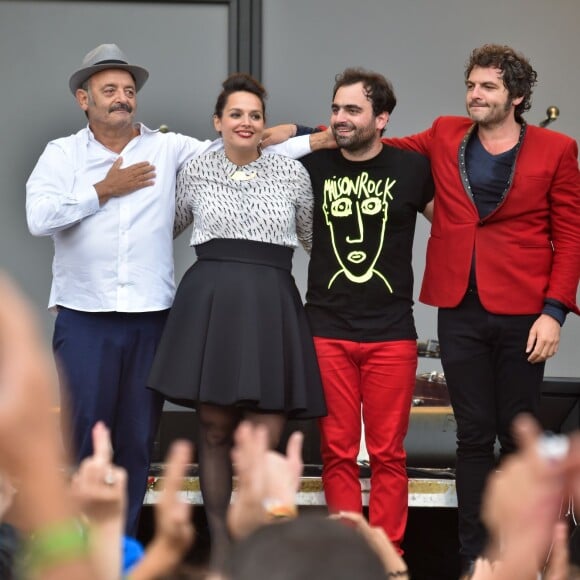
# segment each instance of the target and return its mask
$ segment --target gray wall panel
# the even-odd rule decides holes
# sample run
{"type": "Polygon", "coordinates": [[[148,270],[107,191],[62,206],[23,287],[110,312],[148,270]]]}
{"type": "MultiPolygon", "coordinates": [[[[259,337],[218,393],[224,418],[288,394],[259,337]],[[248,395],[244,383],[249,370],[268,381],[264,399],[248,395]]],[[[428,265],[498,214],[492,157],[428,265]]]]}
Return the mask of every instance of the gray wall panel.
{"type": "MultiPolygon", "coordinates": [[[[487,42],[510,44],[528,56],[539,75],[539,83],[534,93],[533,108],[527,115],[528,122],[535,124],[544,119],[546,108],[555,103],[561,110],[560,118],[551,127],[580,141],[580,117],[577,113],[580,78],[577,73],[580,41],[576,26],[580,20],[580,3],[576,0],[488,0],[484,2],[468,0],[263,0],[263,79],[270,94],[270,122],[297,120],[302,123],[315,124],[328,121],[334,75],[348,66],[362,66],[381,72],[392,80],[399,101],[388,126],[388,134],[404,135],[424,130],[438,114],[464,114],[463,67],[471,49],[487,42]]],[[[570,315],[562,333],[562,342],[559,354],[548,362],[546,373],[552,375],[579,376],[578,347],[580,343],[580,320],[570,315]]],[[[424,266],[424,254],[429,225],[420,217],[415,241],[414,262],[417,296],[424,266]]],[[[419,336],[424,339],[436,337],[436,310],[417,303],[415,310],[419,336]]],[[[302,290],[305,286],[306,256],[300,251],[295,258],[295,274],[302,290]]],[[[421,359],[419,369],[432,370],[440,368],[437,361],[421,359]]]]}
{"type": "MultiPolygon", "coordinates": [[[[139,95],[137,118],[150,127],[166,124],[173,130],[205,139],[215,137],[211,116],[216,96],[228,71],[228,4],[97,2],[0,2],[0,69],[2,76],[0,87],[0,174],[2,183],[0,221],[0,267],[14,276],[38,307],[43,317],[47,337],[51,336],[53,319],[44,309],[49,296],[52,243],[49,238],[32,238],[27,230],[24,211],[25,182],[37,159],[49,140],[76,132],[87,121],[68,89],[68,78],[80,65],[84,54],[102,42],[116,42],[131,61],[150,70],[149,80],[139,95]]],[[[194,258],[185,234],[176,243],[176,274],[178,278],[194,258]]]]}

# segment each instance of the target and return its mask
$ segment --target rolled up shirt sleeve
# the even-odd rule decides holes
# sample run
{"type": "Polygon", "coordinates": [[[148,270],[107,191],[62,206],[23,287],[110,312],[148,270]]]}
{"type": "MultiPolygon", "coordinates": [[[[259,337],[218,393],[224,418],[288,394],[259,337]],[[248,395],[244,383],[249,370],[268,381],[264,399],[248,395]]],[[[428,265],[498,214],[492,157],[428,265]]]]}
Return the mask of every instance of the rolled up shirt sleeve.
{"type": "Polygon", "coordinates": [[[298,159],[312,152],[310,144],[310,135],[303,135],[288,139],[287,141],[265,148],[264,152],[280,154],[293,159],[298,159]]]}

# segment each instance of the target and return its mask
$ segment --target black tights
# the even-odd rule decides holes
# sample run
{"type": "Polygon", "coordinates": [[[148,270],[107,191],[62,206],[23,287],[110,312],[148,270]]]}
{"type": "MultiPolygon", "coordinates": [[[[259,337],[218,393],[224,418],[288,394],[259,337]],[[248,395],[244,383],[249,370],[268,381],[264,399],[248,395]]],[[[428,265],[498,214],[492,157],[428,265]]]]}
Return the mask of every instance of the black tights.
{"type": "Polygon", "coordinates": [[[264,424],[268,430],[271,449],[277,447],[286,419],[282,414],[258,413],[245,413],[238,408],[204,404],[198,407],[199,428],[198,443],[199,469],[200,483],[211,538],[211,568],[218,569],[222,567],[228,552],[230,541],[226,520],[227,511],[231,498],[233,469],[230,455],[233,444],[233,434],[240,420],[244,418],[256,423],[264,424]]]}

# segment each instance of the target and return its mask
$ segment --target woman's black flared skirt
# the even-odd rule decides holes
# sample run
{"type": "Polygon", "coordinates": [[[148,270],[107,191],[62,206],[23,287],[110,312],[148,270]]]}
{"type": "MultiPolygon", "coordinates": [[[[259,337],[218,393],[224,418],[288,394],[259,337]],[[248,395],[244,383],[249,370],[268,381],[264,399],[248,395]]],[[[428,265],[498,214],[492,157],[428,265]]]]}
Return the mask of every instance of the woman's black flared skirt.
{"type": "Polygon", "coordinates": [[[300,296],[291,273],[293,249],[282,246],[252,241],[216,239],[196,247],[198,260],[185,274],[178,288],[153,365],[148,385],[172,402],[190,407],[203,403],[240,407],[255,411],[283,413],[292,418],[309,418],[326,415],[326,409],[313,342],[300,296]]]}

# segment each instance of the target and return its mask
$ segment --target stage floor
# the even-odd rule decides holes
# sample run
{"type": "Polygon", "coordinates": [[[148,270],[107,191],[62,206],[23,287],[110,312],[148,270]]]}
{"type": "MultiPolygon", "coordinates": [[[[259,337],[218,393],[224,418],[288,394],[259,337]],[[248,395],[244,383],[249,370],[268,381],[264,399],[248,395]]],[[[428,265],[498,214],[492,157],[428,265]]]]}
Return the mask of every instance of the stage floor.
{"type": "MultiPolygon", "coordinates": [[[[406,535],[403,545],[406,560],[414,580],[457,580],[459,573],[457,530],[457,516],[454,472],[450,469],[439,469],[409,468],[409,516],[406,535]]],[[[187,559],[194,564],[204,564],[207,560],[209,549],[209,537],[197,471],[197,464],[192,464],[183,483],[182,498],[195,506],[193,515],[197,533],[197,540],[187,559]]],[[[297,499],[300,515],[327,514],[322,486],[320,465],[306,465],[297,499]]],[[[145,499],[139,534],[140,539],[145,542],[150,539],[153,527],[153,508],[163,487],[162,464],[154,464],[151,469],[148,489],[145,499]]],[[[368,465],[360,465],[360,476],[363,504],[367,507],[370,487],[370,474],[368,465]]],[[[234,478],[234,499],[235,495],[235,482],[234,478]]]]}
{"type": "MultiPolygon", "coordinates": [[[[457,508],[455,485],[454,472],[450,469],[409,468],[409,507],[418,508],[457,508]]],[[[297,498],[297,505],[302,506],[325,506],[321,475],[321,465],[306,465],[297,498]]],[[[196,464],[192,464],[187,475],[184,479],[182,490],[182,499],[194,505],[204,505],[200,487],[196,464]]],[[[163,487],[162,464],[153,464],[151,468],[148,483],[148,489],[144,501],[144,505],[152,505],[156,503],[160,491],[163,487]]],[[[370,487],[370,471],[367,465],[360,465],[360,477],[363,505],[368,506],[368,502],[370,487]]],[[[234,498],[236,484],[234,477],[234,498]]]]}

